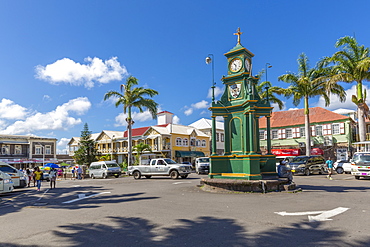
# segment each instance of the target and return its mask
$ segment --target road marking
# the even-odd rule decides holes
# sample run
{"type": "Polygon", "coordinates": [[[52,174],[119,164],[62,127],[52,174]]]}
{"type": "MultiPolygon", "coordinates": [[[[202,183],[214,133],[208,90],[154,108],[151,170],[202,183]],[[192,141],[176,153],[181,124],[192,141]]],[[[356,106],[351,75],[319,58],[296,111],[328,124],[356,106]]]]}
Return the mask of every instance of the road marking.
{"type": "Polygon", "coordinates": [[[175,182],[172,184],[177,184],[188,183],[192,183],[190,182],[175,182]]]}
{"type": "Polygon", "coordinates": [[[89,196],[85,196],[85,194],[78,194],[78,198],[77,199],[69,200],[71,201],[62,202],[65,203],[70,203],[85,199],[100,195],[103,194],[110,193],[112,192],[100,192],[102,193],[93,194],[89,196]]]}
{"type": "Polygon", "coordinates": [[[41,200],[44,195],[50,190],[48,189],[46,189],[46,190],[41,197],[40,197],[36,200],[41,200]]]}
{"type": "Polygon", "coordinates": [[[308,216],[308,218],[310,222],[319,221],[324,221],[333,220],[328,218],[335,216],[344,212],[348,210],[350,208],[339,207],[328,211],[326,211],[316,216],[308,216]]]}
{"type": "Polygon", "coordinates": [[[287,213],[286,211],[278,212],[274,212],[282,216],[295,216],[308,215],[308,218],[310,222],[319,221],[324,221],[333,220],[328,218],[335,216],[344,212],[348,210],[350,208],[338,207],[336,208],[331,210],[323,211],[313,211],[303,212],[287,213]],[[315,216],[310,216],[312,215],[317,215],[315,216]]]}

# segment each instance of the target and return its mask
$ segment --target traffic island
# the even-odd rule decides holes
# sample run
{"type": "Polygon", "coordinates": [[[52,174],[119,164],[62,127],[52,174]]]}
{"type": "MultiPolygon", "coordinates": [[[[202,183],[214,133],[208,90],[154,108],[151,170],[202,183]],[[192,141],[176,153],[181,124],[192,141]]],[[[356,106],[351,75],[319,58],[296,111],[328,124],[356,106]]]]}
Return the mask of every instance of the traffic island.
{"type": "Polygon", "coordinates": [[[250,180],[228,179],[217,179],[203,178],[200,183],[202,190],[209,192],[223,193],[242,192],[257,192],[261,193],[274,192],[286,191],[297,192],[296,185],[295,183],[290,183],[284,178],[280,179],[262,180],[250,180]]]}

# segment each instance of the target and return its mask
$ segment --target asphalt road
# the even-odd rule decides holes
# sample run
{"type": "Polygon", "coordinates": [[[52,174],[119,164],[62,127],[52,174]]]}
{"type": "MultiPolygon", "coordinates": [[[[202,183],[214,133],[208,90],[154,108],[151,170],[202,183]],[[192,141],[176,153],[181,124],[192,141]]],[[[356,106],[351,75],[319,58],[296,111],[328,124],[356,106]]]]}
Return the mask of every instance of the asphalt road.
{"type": "Polygon", "coordinates": [[[303,191],[297,193],[275,192],[265,194],[255,193],[240,193],[218,194],[203,191],[198,187],[201,176],[192,173],[187,179],[172,180],[166,177],[135,180],[131,177],[93,180],[89,179],[78,181],[73,180],[57,181],[57,189],[48,190],[48,183],[44,182],[41,193],[34,188],[19,189],[10,194],[0,196],[0,246],[369,246],[370,216],[370,180],[356,180],[350,175],[335,175],[333,180],[329,180],[323,175],[295,176],[294,180],[303,191]]]}

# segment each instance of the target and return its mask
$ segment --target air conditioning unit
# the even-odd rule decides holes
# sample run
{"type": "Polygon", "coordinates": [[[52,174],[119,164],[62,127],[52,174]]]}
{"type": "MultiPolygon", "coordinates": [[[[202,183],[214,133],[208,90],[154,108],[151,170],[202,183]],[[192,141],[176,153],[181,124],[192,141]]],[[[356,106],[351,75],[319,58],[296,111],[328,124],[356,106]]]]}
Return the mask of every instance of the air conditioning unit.
{"type": "Polygon", "coordinates": [[[302,148],[306,146],[304,142],[300,142],[298,143],[300,148],[302,148]]]}
{"type": "Polygon", "coordinates": [[[331,136],[324,136],[324,144],[323,142],[324,146],[333,146],[333,137],[331,136]]]}

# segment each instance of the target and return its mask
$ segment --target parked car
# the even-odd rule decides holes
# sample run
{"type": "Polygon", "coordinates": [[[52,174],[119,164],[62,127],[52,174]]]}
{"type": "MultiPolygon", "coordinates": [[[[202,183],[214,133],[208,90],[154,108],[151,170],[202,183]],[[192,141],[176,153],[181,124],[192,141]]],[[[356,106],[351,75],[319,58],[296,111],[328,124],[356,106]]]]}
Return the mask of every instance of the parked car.
{"type": "Polygon", "coordinates": [[[89,170],[89,174],[91,178],[95,179],[96,178],[101,178],[105,179],[109,176],[113,176],[117,178],[122,174],[122,170],[120,166],[114,161],[97,161],[99,162],[94,162],[90,164],[89,170]]]}
{"type": "Polygon", "coordinates": [[[351,174],[355,176],[355,179],[360,179],[360,177],[370,177],[370,152],[357,152],[353,155],[353,159],[351,161],[352,165],[351,170],[351,174]]]}
{"type": "Polygon", "coordinates": [[[13,182],[10,176],[6,173],[0,171],[0,194],[3,193],[5,193],[13,191],[14,187],[13,186],[13,182]]]}
{"type": "Polygon", "coordinates": [[[292,161],[294,157],[298,157],[296,156],[276,156],[276,173],[278,170],[278,165],[280,165],[281,161],[283,161],[287,164],[292,161]]]}
{"type": "Polygon", "coordinates": [[[287,167],[290,167],[291,170],[294,175],[299,174],[303,174],[307,176],[314,173],[319,174],[324,174],[326,170],[325,159],[321,156],[315,155],[311,155],[313,156],[298,156],[292,159],[292,161],[288,163],[287,167]]]}
{"type": "Polygon", "coordinates": [[[351,164],[352,166],[351,162],[350,162],[346,160],[339,160],[334,163],[334,167],[335,171],[339,174],[346,173],[351,173],[351,164]]]}
{"type": "Polygon", "coordinates": [[[26,187],[27,183],[27,177],[24,173],[12,166],[4,162],[0,162],[0,171],[9,174],[14,184],[14,187],[17,188],[21,188],[26,187]]]}
{"type": "Polygon", "coordinates": [[[195,170],[197,174],[208,174],[209,172],[210,162],[210,158],[206,157],[199,157],[201,158],[196,158],[195,165],[195,170]]]}

